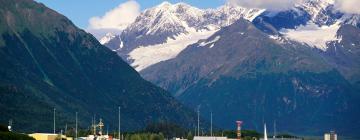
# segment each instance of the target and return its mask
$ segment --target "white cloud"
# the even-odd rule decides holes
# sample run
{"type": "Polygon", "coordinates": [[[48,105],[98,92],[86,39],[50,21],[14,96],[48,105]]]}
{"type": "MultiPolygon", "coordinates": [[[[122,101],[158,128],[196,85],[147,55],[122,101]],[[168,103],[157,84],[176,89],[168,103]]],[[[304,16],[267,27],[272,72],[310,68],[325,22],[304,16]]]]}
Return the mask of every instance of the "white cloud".
{"type": "Polygon", "coordinates": [[[304,0],[229,0],[227,1],[231,4],[235,4],[243,7],[252,8],[256,8],[272,10],[277,11],[286,10],[291,8],[296,4],[301,2],[304,0]]]}
{"type": "Polygon", "coordinates": [[[140,5],[134,0],[130,0],[126,2],[121,4],[115,8],[107,12],[103,16],[99,17],[93,17],[89,19],[89,22],[88,31],[91,32],[98,30],[111,30],[109,29],[117,30],[121,30],[125,29],[128,25],[135,21],[136,17],[140,14],[140,5]]]}
{"type": "Polygon", "coordinates": [[[359,9],[360,1],[358,0],[335,0],[335,8],[340,11],[345,13],[354,14],[360,14],[360,7],[359,9]]]}

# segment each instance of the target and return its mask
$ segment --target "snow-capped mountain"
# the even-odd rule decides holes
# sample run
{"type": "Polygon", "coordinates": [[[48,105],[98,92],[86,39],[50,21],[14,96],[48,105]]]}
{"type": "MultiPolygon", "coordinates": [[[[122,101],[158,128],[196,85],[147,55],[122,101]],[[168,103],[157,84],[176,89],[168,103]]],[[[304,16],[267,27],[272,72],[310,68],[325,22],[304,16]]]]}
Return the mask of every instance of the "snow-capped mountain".
{"type": "Polygon", "coordinates": [[[105,36],[101,43],[116,51],[135,68],[139,71],[153,64],[173,58],[189,45],[197,42],[202,39],[206,39],[221,28],[230,25],[240,18],[244,18],[250,21],[254,19],[257,15],[261,14],[264,10],[256,9],[249,9],[227,4],[216,9],[200,9],[189,5],[185,3],[172,4],[168,2],[164,2],[157,6],[146,10],[142,14],[137,17],[136,21],[127,27],[118,37],[110,36],[105,36]]]}
{"type": "MultiPolygon", "coordinates": [[[[270,116],[270,120],[284,120],[283,129],[297,132],[308,129],[310,133],[317,131],[321,133],[330,127],[349,133],[360,128],[359,121],[353,124],[350,120],[357,119],[360,114],[358,107],[360,79],[360,40],[359,15],[342,13],[334,8],[334,0],[309,0],[285,11],[272,11],[264,9],[250,9],[229,5],[225,5],[216,9],[199,9],[183,3],[173,4],[166,2],[156,7],[145,10],[122,34],[115,37],[104,45],[117,47],[116,51],[134,67],[146,79],[169,91],[176,97],[191,107],[202,106],[220,113],[218,122],[226,127],[231,127],[238,116],[244,116],[244,121],[264,122],[263,115],[270,116]],[[285,128],[288,126],[298,126],[303,129],[285,128]],[[328,126],[329,122],[339,122],[347,119],[346,123],[332,123],[328,126]],[[220,114],[225,111],[233,113],[220,114]],[[355,118],[349,114],[357,115],[355,118]],[[333,117],[339,119],[334,121],[333,117]],[[123,47],[119,47],[121,42],[123,47]]],[[[256,123],[251,127],[256,128],[256,123]]]]}
{"type": "Polygon", "coordinates": [[[334,15],[337,13],[334,13],[333,8],[334,0],[308,0],[310,1],[306,1],[303,3],[298,5],[293,9],[304,9],[310,16],[311,17],[310,20],[319,25],[329,25],[335,22],[334,18],[338,18],[334,15]]]}
{"type": "Polygon", "coordinates": [[[334,8],[334,0],[307,0],[286,11],[271,11],[264,9],[253,9],[227,4],[215,9],[200,9],[189,5],[185,3],[172,4],[168,2],[164,2],[155,7],[147,9],[138,16],[135,22],[130,25],[119,35],[114,35],[110,34],[101,39],[101,43],[115,51],[126,61],[139,71],[159,62],[171,59],[175,57],[188,46],[201,40],[209,37],[214,33],[223,27],[230,25],[241,18],[246,19],[256,25],[256,27],[269,34],[273,37],[278,37],[303,43],[311,47],[326,51],[329,43],[336,41],[341,41],[341,36],[337,36],[337,32],[342,25],[349,24],[360,27],[360,19],[359,15],[347,14],[340,12],[334,8]]]}
{"type": "Polygon", "coordinates": [[[289,10],[285,11],[278,12],[270,11],[266,11],[254,19],[253,23],[260,29],[270,34],[284,37],[288,39],[300,42],[306,44],[310,47],[326,51],[331,43],[332,42],[339,42],[343,39],[336,33],[343,25],[350,24],[359,27],[359,15],[342,13],[335,8],[334,4],[335,0],[308,0],[297,5],[289,10]]]}
{"type": "MultiPolygon", "coordinates": [[[[330,128],[335,128],[343,134],[352,135],[359,133],[352,130],[359,130],[360,121],[354,121],[360,116],[358,100],[360,95],[356,85],[352,86],[344,77],[350,71],[342,71],[338,66],[327,60],[327,56],[319,55],[319,51],[304,44],[289,40],[282,40],[283,37],[270,36],[258,29],[248,21],[238,20],[234,24],[224,27],[210,37],[191,45],[181,52],[176,58],[153,65],[141,71],[140,74],[146,79],[169,91],[183,103],[193,108],[200,106],[207,114],[206,109],[218,114],[216,122],[220,127],[229,128],[233,127],[233,121],[241,115],[244,122],[251,122],[246,125],[251,129],[258,129],[264,121],[281,120],[282,124],[276,125],[284,130],[297,133],[306,130],[305,134],[311,134],[318,135],[330,128]],[[358,128],[349,128],[354,126],[358,128]]],[[[353,67],[359,64],[359,56],[350,58],[352,53],[341,53],[340,48],[334,48],[336,56],[345,55],[344,59],[335,58],[340,64],[353,66],[346,68],[359,75],[359,69],[353,67]]],[[[356,47],[346,47],[342,50],[360,51],[359,41],[354,42],[353,38],[359,37],[360,32],[350,28],[342,31],[350,36],[343,36],[344,40],[352,40],[347,43],[356,47]],[[349,34],[349,30],[355,32],[349,34]]]]}
{"type": "Polygon", "coordinates": [[[344,21],[341,23],[345,24],[349,24],[357,27],[360,28],[360,15],[356,14],[345,14],[345,16],[344,14],[340,20],[340,21],[344,21]]]}

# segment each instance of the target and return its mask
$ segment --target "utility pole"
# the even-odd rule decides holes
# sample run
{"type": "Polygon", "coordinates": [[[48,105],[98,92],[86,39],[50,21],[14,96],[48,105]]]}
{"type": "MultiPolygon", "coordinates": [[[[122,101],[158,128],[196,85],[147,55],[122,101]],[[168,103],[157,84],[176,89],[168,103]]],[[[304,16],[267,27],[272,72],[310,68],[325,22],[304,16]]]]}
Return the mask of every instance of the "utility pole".
{"type": "Polygon", "coordinates": [[[64,134],[66,135],[67,133],[67,124],[66,122],[64,134]]]}
{"type": "Polygon", "coordinates": [[[210,132],[211,134],[209,135],[213,136],[213,130],[212,125],[213,121],[212,123],[213,119],[213,115],[211,110],[211,127],[210,132]]]}
{"type": "Polygon", "coordinates": [[[118,117],[119,115],[118,120],[119,118],[118,123],[118,131],[119,135],[118,133],[119,137],[119,140],[121,140],[121,125],[120,127],[121,123],[120,125],[121,121],[121,117],[120,119],[121,115],[121,108],[119,105],[118,109],[119,113],[118,111],[118,117]]]}
{"type": "Polygon", "coordinates": [[[197,129],[195,125],[194,130],[194,136],[197,136],[196,131],[197,129]]]}
{"type": "Polygon", "coordinates": [[[54,116],[53,121],[53,128],[54,126],[53,130],[53,134],[55,134],[56,130],[56,108],[54,108],[53,111],[53,118],[54,116]]]}
{"type": "Polygon", "coordinates": [[[97,126],[96,123],[96,115],[94,115],[94,119],[93,130],[93,134],[95,137],[96,133],[97,126]]]}
{"type": "Polygon", "coordinates": [[[78,112],[76,112],[76,125],[75,132],[76,130],[75,134],[76,132],[75,136],[75,140],[77,140],[78,136],[78,112]]]}
{"type": "Polygon", "coordinates": [[[274,134],[273,139],[276,139],[276,119],[274,122],[274,134]]]}
{"type": "Polygon", "coordinates": [[[199,135],[200,133],[200,128],[199,130],[200,126],[200,117],[199,119],[200,115],[199,107],[197,111],[198,115],[198,122],[197,126],[198,124],[197,129],[198,129],[197,132],[198,136],[201,136],[199,135]]]}
{"type": "Polygon", "coordinates": [[[94,116],[92,118],[92,122],[91,129],[93,132],[92,128],[93,130],[94,124],[94,116]]]}

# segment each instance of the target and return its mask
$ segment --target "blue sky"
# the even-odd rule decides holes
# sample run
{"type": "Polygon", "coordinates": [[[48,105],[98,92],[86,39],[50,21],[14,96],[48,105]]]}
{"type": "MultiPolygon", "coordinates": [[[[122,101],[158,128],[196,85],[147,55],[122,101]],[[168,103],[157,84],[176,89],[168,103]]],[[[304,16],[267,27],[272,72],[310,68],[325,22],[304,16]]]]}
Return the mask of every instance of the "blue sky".
{"type": "MultiPolygon", "coordinates": [[[[102,16],[108,11],[114,8],[120,4],[125,2],[129,0],[35,0],[40,2],[62,14],[66,16],[74,22],[78,26],[81,28],[86,29],[89,23],[89,18],[96,16],[102,16]]],[[[212,8],[217,7],[224,4],[226,0],[167,0],[172,3],[184,2],[199,8],[212,8]]],[[[140,5],[142,10],[159,4],[165,0],[136,0],[140,5]]]]}

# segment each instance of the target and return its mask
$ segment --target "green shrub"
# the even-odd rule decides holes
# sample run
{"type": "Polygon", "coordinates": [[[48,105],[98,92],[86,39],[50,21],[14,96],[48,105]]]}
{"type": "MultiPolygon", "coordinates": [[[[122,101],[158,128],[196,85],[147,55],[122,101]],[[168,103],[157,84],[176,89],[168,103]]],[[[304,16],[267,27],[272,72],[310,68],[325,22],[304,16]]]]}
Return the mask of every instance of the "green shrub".
{"type": "Polygon", "coordinates": [[[11,132],[0,132],[0,140],[35,140],[35,139],[29,136],[24,134],[20,134],[11,132]]]}

